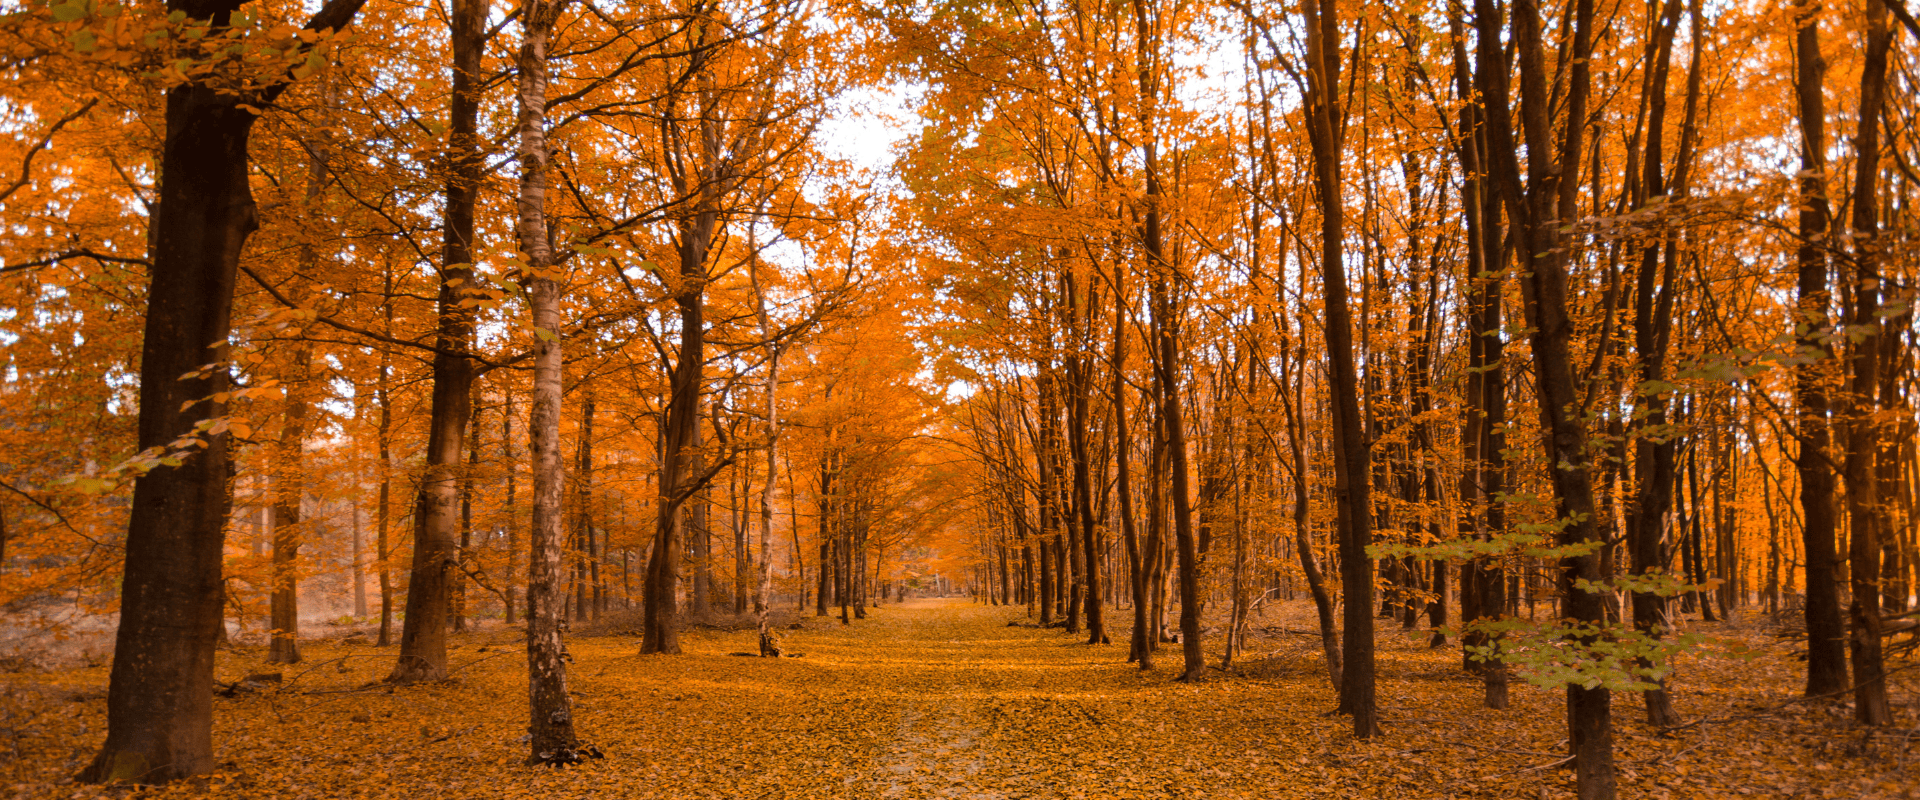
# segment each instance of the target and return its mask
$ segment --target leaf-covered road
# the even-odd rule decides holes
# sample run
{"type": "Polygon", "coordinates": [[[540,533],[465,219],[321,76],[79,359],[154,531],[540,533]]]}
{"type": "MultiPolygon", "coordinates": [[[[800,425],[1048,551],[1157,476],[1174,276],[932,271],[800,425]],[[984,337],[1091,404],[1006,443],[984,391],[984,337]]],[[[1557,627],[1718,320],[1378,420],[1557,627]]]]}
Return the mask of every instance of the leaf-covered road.
{"type": "MultiPolygon", "coordinates": [[[[456,681],[442,686],[361,689],[391,667],[392,652],[360,642],[314,641],[281,689],[215,701],[218,773],[206,787],[165,787],[148,796],[298,798],[855,798],[878,800],[929,798],[1413,798],[1570,796],[1571,778],[1556,768],[1564,737],[1558,694],[1518,684],[1506,711],[1479,709],[1477,681],[1459,671],[1457,649],[1427,650],[1422,637],[1383,631],[1379,642],[1387,736],[1354,742],[1327,684],[1313,637],[1293,634],[1312,625],[1305,606],[1276,608],[1254,624],[1274,635],[1253,640],[1243,672],[1190,686],[1172,682],[1178,649],[1163,653],[1160,671],[1145,673],[1124,662],[1125,644],[1090,647],[1058,630],[1008,626],[1024,609],[983,607],[960,600],[920,600],[882,607],[851,626],[807,616],[800,630],[783,631],[791,659],[731,656],[754,647],[753,630],[689,629],[680,657],[637,656],[638,638],[611,631],[573,636],[571,677],[581,732],[608,752],[607,759],[564,770],[526,768],[524,651],[516,629],[493,627],[455,637],[456,681]]],[[[1639,723],[1636,699],[1616,699],[1623,788],[1634,797],[1900,797],[1914,792],[1914,755],[1891,736],[1862,743],[1839,716],[1795,706],[1771,716],[1745,712],[1793,697],[1800,667],[1783,657],[1753,663],[1693,662],[1679,685],[1683,714],[1734,717],[1662,738],[1639,723]]],[[[11,681],[4,696],[16,758],[0,774],[11,794],[30,797],[105,796],[67,780],[98,746],[104,707],[104,667],[11,681]]],[[[251,650],[221,653],[217,673],[225,680],[268,668],[251,650]]],[[[1124,614],[1111,638],[1125,642],[1124,614]]]]}

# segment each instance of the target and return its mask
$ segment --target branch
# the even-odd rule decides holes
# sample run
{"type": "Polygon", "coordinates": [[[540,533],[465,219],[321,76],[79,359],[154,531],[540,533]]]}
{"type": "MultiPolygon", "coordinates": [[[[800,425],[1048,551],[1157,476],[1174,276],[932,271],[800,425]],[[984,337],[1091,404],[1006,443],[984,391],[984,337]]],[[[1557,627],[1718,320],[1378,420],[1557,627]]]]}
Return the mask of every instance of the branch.
{"type": "Polygon", "coordinates": [[[55,122],[35,145],[29,148],[23,157],[19,177],[4,190],[0,192],[0,202],[4,202],[7,198],[30,182],[30,170],[32,162],[38,154],[49,146],[54,135],[64,127],[84,114],[97,104],[99,98],[90,98],[77,109],[55,122]]]}
{"type": "Polygon", "coordinates": [[[135,265],[151,268],[151,262],[146,259],[114,256],[99,253],[87,248],[77,248],[38,260],[0,266],[0,274],[27,270],[57,264],[72,258],[89,258],[103,262],[135,265]]]}
{"type": "Polygon", "coordinates": [[[1884,0],[1884,3],[1903,24],[1916,38],[1920,38],[1920,24],[1905,6],[1903,0],[1884,0]]]}

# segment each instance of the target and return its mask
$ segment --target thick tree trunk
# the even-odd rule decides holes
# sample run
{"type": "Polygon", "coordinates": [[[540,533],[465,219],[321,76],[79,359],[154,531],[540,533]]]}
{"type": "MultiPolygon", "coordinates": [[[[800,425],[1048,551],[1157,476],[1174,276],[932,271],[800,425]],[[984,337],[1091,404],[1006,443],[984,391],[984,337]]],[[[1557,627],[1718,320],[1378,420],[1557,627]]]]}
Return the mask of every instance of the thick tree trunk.
{"type": "MultiPolygon", "coordinates": [[[[208,772],[213,768],[211,720],[214,647],[222,627],[224,532],[230,504],[228,435],[223,432],[206,435],[206,447],[184,455],[178,466],[161,464],[136,479],[125,547],[126,563],[107,703],[107,736],[98,754],[79,776],[82,781],[156,783],[208,772]]],[[[248,184],[247,144],[257,113],[247,104],[273,101],[285,84],[241,95],[207,83],[190,82],[168,90],[158,183],[160,196],[152,223],[152,265],[142,351],[137,444],[144,452],[192,434],[200,421],[225,415],[225,406],[212,398],[231,384],[225,368],[203,368],[225,362],[234,286],[241,250],[258,223],[248,184]]],[[[234,4],[171,0],[166,8],[221,31],[230,23],[234,4]]],[[[338,30],[351,20],[364,0],[331,0],[305,26],[311,30],[338,30]]]]}
{"type": "MultiPolygon", "coordinates": [[[[108,734],[101,750],[80,776],[82,781],[159,783],[212,770],[211,714],[214,647],[222,621],[224,527],[228,510],[229,436],[220,433],[177,466],[159,466],[136,479],[126,545],[126,564],[108,699],[108,734]]],[[[138,443],[142,450],[165,447],[205,418],[224,415],[225,405],[206,399],[230,386],[226,369],[202,370],[203,365],[225,362],[235,275],[243,243],[257,225],[247,178],[247,143],[255,115],[238,107],[242,99],[207,85],[187,84],[168,91],[152,267],[141,367],[138,443]]],[[[176,0],[168,6],[223,25],[229,13],[176,0]]]]}
{"type": "Polygon", "coordinates": [[[471,412],[473,362],[464,353],[471,347],[475,322],[474,306],[465,297],[472,289],[476,197],[483,163],[477,137],[479,93],[484,77],[479,74],[490,0],[454,0],[451,14],[452,90],[448,146],[451,171],[447,184],[436,342],[426,462],[415,507],[415,540],[398,661],[387,680],[398,683],[440,680],[447,676],[447,619],[454,584],[459,574],[456,534],[459,523],[459,486],[461,453],[471,412]]]}

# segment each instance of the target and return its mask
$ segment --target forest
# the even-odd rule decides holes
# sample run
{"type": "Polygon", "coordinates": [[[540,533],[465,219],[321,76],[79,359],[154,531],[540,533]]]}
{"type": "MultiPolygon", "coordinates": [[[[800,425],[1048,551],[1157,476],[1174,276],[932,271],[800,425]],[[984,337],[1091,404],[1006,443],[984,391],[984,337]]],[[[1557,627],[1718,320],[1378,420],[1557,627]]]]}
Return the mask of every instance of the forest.
{"type": "Polygon", "coordinates": [[[1920,368],[1920,137],[1919,24],[1904,0],[1448,0],[1443,4],[1302,0],[41,0],[0,6],[0,782],[22,797],[1839,797],[1920,797],[1920,368]]]}

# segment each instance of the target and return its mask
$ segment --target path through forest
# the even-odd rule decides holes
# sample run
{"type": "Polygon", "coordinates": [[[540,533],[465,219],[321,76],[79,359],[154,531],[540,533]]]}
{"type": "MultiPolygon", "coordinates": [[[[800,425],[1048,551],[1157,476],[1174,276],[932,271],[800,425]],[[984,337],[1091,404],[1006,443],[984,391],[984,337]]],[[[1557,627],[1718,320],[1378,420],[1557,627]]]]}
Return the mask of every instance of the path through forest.
{"type": "MultiPolygon", "coordinates": [[[[924,599],[879,607],[851,626],[809,615],[784,635],[791,659],[741,657],[754,641],[751,627],[692,627],[680,656],[641,656],[624,620],[585,626],[569,639],[577,719],[584,738],[606,749],[606,759],[564,770],[524,768],[525,656],[518,629],[492,625],[454,638],[454,682],[395,689],[371,684],[390,668],[392,655],[355,635],[312,641],[280,687],[216,700],[215,739],[220,770],[207,787],[163,787],[155,797],[357,798],[857,798],[864,800],[1087,798],[1569,797],[1571,776],[1553,767],[1564,747],[1558,694],[1520,685],[1506,711],[1479,709],[1477,682],[1459,670],[1457,649],[1427,650],[1423,635],[1381,634],[1387,736],[1356,743],[1336,716],[1304,603],[1270,608],[1239,672],[1192,685],[1172,683],[1177,651],[1147,674],[1124,662],[1125,644],[1088,647],[1082,637],[1024,625],[1024,608],[985,607],[958,599],[924,599]]],[[[1638,702],[1617,703],[1624,789],[1645,797],[1765,796],[1896,797],[1920,787],[1915,754],[1902,737],[1848,734],[1843,714],[1798,706],[1763,710],[1795,696],[1798,664],[1778,655],[1759,661],[1689,660],[1678,696],[1684,714],[1735,718],[1661,736],[1638,723],[1638,702]]],[[[1,748],[0,784],[26,797],[85,797],[100,790],[66,782],[98,745],[104,709],[105,661],[92,668],[3,676],[1,748]]],[[[216,674],[225,681],[268,669],[261,647],[221,652],[216,674]]]]}

